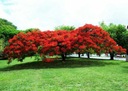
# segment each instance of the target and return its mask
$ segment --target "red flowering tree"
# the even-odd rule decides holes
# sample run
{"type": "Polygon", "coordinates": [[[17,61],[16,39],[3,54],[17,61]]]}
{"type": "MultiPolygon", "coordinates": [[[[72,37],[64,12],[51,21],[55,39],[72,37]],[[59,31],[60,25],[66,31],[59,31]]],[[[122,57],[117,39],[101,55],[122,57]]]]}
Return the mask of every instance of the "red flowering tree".
{"type": "Polygon", "coordinates": [[[9,42],[9,45],[5,48],[4,52],[7,56],[9,60],[9,64],[10,63],[12,59],[16,59],[17,57],[18,61],[22,61],[26,56],[30,56],[37,53],[38,49],[38,48],[40,45],[39,43],[41,38],[39,37],[40,31],[32,31],[34,32],[22,33],[22,32],[16,35],[11,39],[7,42],[9,42]]]}
{"type": "MultiPolygon", "coordinates": [[[[117,53],[121,52],[125,53],[125,49],[121,48],[123,47],[118,46],[116,42],[112,39],[108,33],[100,28],[100,27],[89,24],[87,24],[83,26],[76,29],[77,32],[78,30],[80,37],[81,35],[83,39],[87,33],[88,35],[89,33],[89,37],[92,42],[91,43],[91,44],[86,47],[85,52],[90,52],[90,49],[94,49],[92,50],[94,51],[98,54],[105,52],[103,53],[119,52],[117,53]]],[[[85,39],[84,41],[86,41],[85,39]]]]}
{"type": "Polygon", "coordinates": [[[25,33],[20,33],[16,35],[11,39],[9,41],[9,45],[5,48],[4,53],[8,55],[7,56],[9,60],[10,63],[12,59],[17,59],[20,61],[21,61],[27,56],[32,56],[36,54],[42,58],[44,54],[45,55],[51,55],[49,56],[57,55],[61,55],[63,62],[65,59],[65,54],[76,52],[78,53],[91,52],[92,50],[98,54],[102,53],[100,52],[110,53],[114,51],[115,52],[125,52],[125,49],[124,49],[116,44],[116,42],[110,37],[108,33],[101,29],[100,27],[94,26],[90,24],[87,24],[83,26],[78,28],[75,30],[69,32],[64,30],[54,31],[46,31],[42,32],[38,30],[39,31],[33,31],[25,33]]]}
{"type": "Polygon", "coordinates": [[[65,53],[70,53],[72,52],[71,43],[73,40],[73,36],[71,36],[70,32],[64,31],[65,30],[61,31],[47,31],[43,32],[39,31],[35,31],[24,33],[20,33],[16,35],[11,39],[9,41],[9,45],[5,48],[4,53],[7,54],[10,63],[12,59],[16,59],[16,58],[20,61],[22,61],[26,56],[30,56],[36,54],[40,55],[38,56],[47,55],[51,55],[49,56],[57,55],[61,55],[63,60],[65,60],[65,53]]]}
{"type": "Polygon", "coordinates": [[[43,50],[42,48],[41,52],[47,55],[48,53],[50,56],[57,55],[61,55],[63,62],[65,59],[65,54],[72,53],[73,52],[72,47],[72,45],[74,38],[73,34],[72,36],[70,32],[64,30],[60,30],[58,31],[48,31],[44,32],[46,37],[45,38],[46,42],[45,40],[43,44],[43,50]]]}

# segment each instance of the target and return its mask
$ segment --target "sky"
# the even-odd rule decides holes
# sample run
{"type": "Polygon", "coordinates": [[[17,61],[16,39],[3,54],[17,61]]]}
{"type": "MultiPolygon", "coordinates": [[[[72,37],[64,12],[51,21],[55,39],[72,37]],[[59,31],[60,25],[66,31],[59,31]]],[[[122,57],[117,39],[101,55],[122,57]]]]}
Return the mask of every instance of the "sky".
{"type": "Polygon", "coordinates": [[[76,28],[84,25],[87,24],[99,25],[99,23],[103,21],[107,24],[111,23],[118,24],[128,25],[128,0],[0,0],[0,18],[2,18],[6,19],[14,24],[19,30],[23,30],[31,28],[38,28],[42,30],[42,31],[47,30],[54,30],[55,27],[58,26],[62,25],[75,26],[76,28]]]}

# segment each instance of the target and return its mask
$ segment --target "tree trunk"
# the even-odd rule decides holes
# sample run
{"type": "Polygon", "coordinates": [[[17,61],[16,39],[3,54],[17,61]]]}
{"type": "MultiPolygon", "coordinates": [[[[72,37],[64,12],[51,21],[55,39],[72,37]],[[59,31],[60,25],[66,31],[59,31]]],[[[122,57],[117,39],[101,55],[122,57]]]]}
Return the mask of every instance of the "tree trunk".
{"type": "Polygon", "coordinates": [[[80,59],[80,53],[79,51],[78,56],[80,59]]]}
{"type": "Polygon", "coordinates": [[[62,54],[61,53],[62,61],[65,61],[65,56],[66,55],[62,54]]]}
{"type": "Polygon", "coordinates": [[[126,62],[128,62],[128,48],[126,51],[126,62]]]}
{"type": "Polygon", "coordinates": [[[66,59],[67,57],[67,53],[66,52],[64,56],[65,56],[66,59]]]}
{"type": "Polygon", "coordinates": [[[114,60],[114,52],[110,52],[110,60],[114,60]]]}
{"type": "Polygon", "coordinates": [[[90,58],[90,53],[89,52],[85,53],[87,54],[87,58],[90,58]]]}

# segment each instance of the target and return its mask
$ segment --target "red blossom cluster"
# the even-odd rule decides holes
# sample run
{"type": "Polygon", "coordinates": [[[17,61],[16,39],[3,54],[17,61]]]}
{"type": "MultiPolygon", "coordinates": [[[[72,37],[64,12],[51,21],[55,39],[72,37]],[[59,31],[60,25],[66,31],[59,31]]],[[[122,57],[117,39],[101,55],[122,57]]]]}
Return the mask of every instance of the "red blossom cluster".
{"type": "Polygon", "coordinates": [[[38,53],[40,56],[45,55],[51,55],[49,56],[58,55],[62,55],[70,53],[77,52],[82,53],[91,51],[90,50],[90,49],[94,51],[98,54],[102,52],[106,53],[114,51],[117,52],[121,53],[122,52],[126,52],[126,50],[122,48],[123,47],[117,45],[115,41],[110,37],[108,33],[100,28],[100,27],[89,24],[87,24],[83,26],[69,32],[69,31],[62,30],[56,31],[42,31],[44,32],[37,30],[39,31],[33,31],[25,33],[20,33],[16,35],[11,39],[9,41],[9,45],[5,48],[4,52],[7,56],[9,60],[10,63],[12,59],[16,59],[16,58],[20,61],[26,57],[27,56],[31,56],[38,53]]]}
{"type": "Polygon", "coordinates": [[[108,32],[105,31],[100,28],[100,27],[89,24],[87,24],[83,26],[76,29],[78,31],[79,31],[80,34],[79,35],[84,37],[84,35],[89,34],[90,39],[89,37],[90,41],[91,39],[91,44],[88,44],[90,45],[86,47],[86,51],[87,51],[91,48],[92,49],[98,54],[102,53],[101,52],[107,53],[114,52],[112,51],[119,53],[125,53],[126,51],[126,49],[125,49],[120,46],[118,46],[116,42],[112,39],[108,33],[108,32]]]}

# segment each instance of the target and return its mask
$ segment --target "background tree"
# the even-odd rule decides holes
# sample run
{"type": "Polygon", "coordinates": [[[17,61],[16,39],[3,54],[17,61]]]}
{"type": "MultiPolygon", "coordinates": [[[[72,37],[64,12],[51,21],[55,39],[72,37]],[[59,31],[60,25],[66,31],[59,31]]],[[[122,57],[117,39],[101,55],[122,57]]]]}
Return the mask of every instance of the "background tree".
{"type": "Polygon", "coordinates": [[[3,59],[4,58],[3,54],[3,50],[5,46],[6,46],[8,42],[6,42],[16,34],[20,32],[18,31],[16,26],[14,25],[9,21],[5,19],[0,18],[0,58],[3,59]]]}
{"type": "Polygon", "coordinates": [[[70,31],[75,29],[75,27],[73,26],[68,26],[63,25],[55,27],[54,31],[55,29],[55,31],[59,30],[63,30],[70,31]]]}
{"type": "Polygon", "coordinates": [[[5,37],[5,39],[6,41],[11,38],[20,31],[17,30],[17,29],[18,28],[9,21],[5,19],[0,18],[0,34],[4,35],[5,37]]]}
{"type": "MultiPolygon", "coordinates": [[[[111,23],[108,25],[103,22],[101,22],[100,25],[103,30],[107,31],[110,35],[116,42],[119,46],[123,46],[122,47],[127,49],[128,51],[127,37],[128,39],[128,32],[125,26],[120,24],[116,25],[116,24],[111,23]]],[[[114,53],[110,53],[111,59],[115,58],[114,57],[114,53]]],[[[127,53],[128,55],[128,52],[127,53]]]]}
{"type": "Polygon", "coordinates": [[[37,28],[30,28],[25,30],[21,31],[24,32],[26,32],[24,33],[35,31],[39,31],[39,29],[37,28]]]}

